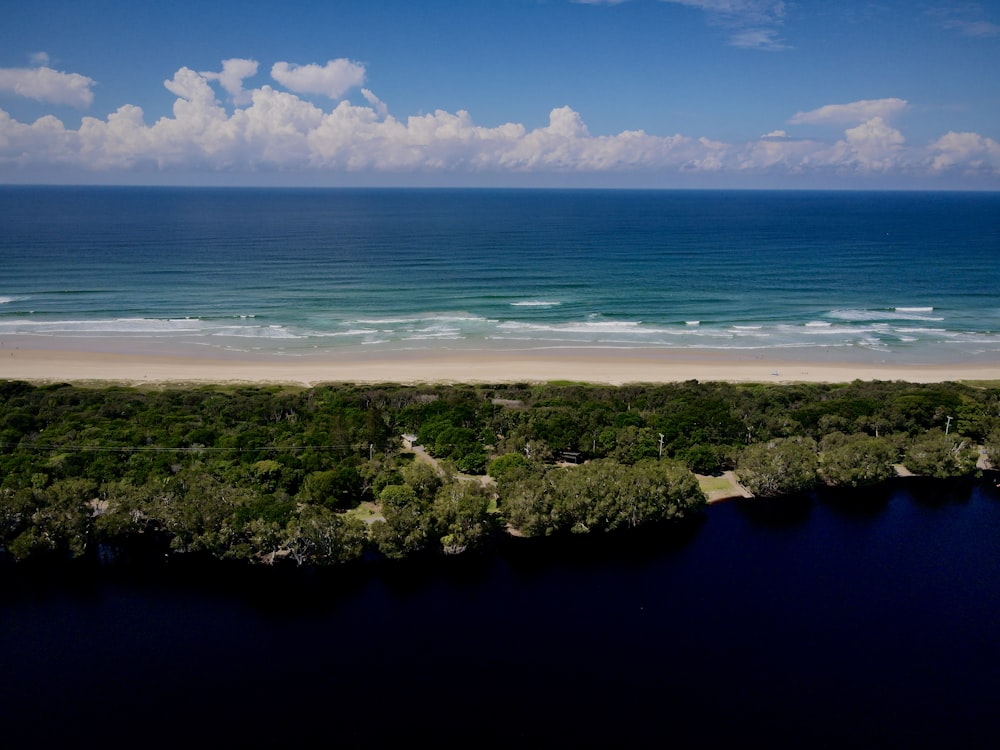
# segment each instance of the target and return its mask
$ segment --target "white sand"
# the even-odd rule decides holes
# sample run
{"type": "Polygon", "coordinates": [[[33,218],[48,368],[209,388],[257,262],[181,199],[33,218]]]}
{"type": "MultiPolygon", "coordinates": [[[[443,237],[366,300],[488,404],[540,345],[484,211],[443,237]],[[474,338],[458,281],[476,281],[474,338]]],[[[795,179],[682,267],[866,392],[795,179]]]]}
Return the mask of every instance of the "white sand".
{"type": "Polygon", "coordinates": [[[847,382],[855,380],[903,380],[913,382],[940,382],[954,380],[1000,380],[1000,362],[941,365],[913,365],[767,359],[740,359],[716,352],[664,350],[549,350],[510,353],[498,352],[407,352],[369,356],[331,353],[311,356],[249,355],[212,353],[202,356],[137,354],[11,347],[9,341],[0,354],[0,378],[44,382],[72,382],[95,381],[132,384],[193,383],[281,383],[311,385],[327,382],[386,383],[469,383],[540,382],[559,380],[612,384],[673,382],[688,380],[743,382],[847,382]]]}

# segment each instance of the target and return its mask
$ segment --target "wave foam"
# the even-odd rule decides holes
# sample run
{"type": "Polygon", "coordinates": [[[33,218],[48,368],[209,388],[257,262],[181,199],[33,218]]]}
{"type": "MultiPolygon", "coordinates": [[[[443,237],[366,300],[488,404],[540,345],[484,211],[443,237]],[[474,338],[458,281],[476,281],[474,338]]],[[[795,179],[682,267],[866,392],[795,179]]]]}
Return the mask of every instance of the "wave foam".
{"type": "Polygon", "coordinates": [[[872,309],[847,309],[833,310],[827,313],[827,317],[850,322],[868,322],[884,320],[909,320],[932,321],[943,321],[942,317],[927,315],[935,308],[893,308],[884,310],[872,309]]]}
{"type": "Polygon", "coordinates": [[[4,320],[0,325],[0,333],[28,333],[36,335],[63,336],[173,336],[182,335],[266,338],[301,338],[282,325],[267,325],[212,322],[197,318],[175,318],[169,319],[147,318],[115,318],[111,319],[89,319],[44,320],[30,319],[4,320]]]}
{"type": "Polygon", "coordinates": [[[641,322],[635,321],[592,321],[543,324],[518,321],[506,321],[498,325],[497,329],[508,330],[535,331],[559,333],[635,333],[644,332],[640,328],[641,322]]]}

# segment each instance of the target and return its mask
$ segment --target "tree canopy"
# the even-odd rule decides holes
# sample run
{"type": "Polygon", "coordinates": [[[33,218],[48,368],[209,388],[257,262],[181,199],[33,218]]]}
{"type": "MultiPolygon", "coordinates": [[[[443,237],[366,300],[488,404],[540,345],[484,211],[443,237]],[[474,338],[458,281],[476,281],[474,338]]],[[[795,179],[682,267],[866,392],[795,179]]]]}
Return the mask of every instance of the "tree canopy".
{"type": "Polygon", "coordinates": [[[819,483],[846,488],[871,486],[895,475],[895,464],[931,477],[965,476],[976,471],[979,445],[995,466],[1000,454],[1000,387],[950,383],[927,385],[879,382],[779,385],[687,382],[657,385],[504,384],[488,385],[332,385],[316,387],[92,387],[0,381],[0,556],[17,559],[121,556],[141,546],[171,555],[195,553],[267,563],[328,564],[359,558],[366,550],[392,557],[457,553],[483,546],[507,532],[527,536],[617,531],[679,518],[698,510],[705,500],[692,471],[710,475],[732,468],[755,495],[776,495],[807,491],[819,483]],[[437,467],[403,449],[403,434],[413,434],[437,467]],[[555,465],[566,455],[585,462],[580,466],[555,465]]]}

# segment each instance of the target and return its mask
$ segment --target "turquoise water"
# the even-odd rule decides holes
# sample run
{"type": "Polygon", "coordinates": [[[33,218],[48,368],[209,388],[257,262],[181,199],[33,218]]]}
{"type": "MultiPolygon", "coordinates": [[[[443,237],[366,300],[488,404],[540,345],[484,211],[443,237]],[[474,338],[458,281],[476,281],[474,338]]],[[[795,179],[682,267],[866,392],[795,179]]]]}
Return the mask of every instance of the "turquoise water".
{"type": "Polygon", "coordinates": [[[0,340],[99,346],[112,342],[143,350],[197,347],[290,355],[335,351],[571,348],[702,349],[901,362],[976,362],[1000,358],[1000,194],[908,193],[410,190],[288,190],[0,187],[0,340]]]}

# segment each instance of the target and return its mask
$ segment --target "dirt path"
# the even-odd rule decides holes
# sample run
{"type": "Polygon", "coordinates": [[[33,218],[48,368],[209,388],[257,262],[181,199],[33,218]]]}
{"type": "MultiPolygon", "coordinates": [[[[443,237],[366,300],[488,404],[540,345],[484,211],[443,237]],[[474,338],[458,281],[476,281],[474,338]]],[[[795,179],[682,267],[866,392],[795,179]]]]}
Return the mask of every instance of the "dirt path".
{"type": "MultiPolygon", "coordinates": [[[[448,473],[438,460],[429,454],[423,446],[413,444],[414,436],[404,435],[402,439],[404,449],[414,454],[415,460],[425,462],[432,466],[438,475],[442,477],[446,477],[448,473]]],[[[483,487],[488,487],[494,484],[494,480],[487,475],[470,475],[457,472],[453,476],[462,481],[472,481],[479,482],[483,487]]]]}

